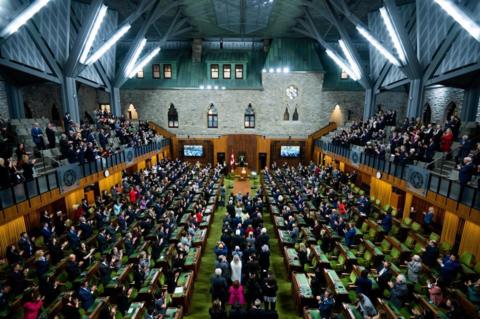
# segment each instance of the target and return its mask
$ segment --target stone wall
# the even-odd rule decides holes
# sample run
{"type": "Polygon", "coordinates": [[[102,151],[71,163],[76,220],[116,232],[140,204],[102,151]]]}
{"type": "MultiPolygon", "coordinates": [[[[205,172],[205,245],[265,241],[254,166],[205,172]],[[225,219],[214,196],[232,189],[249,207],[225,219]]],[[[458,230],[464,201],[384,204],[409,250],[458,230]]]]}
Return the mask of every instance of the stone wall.
{"type": "Polygon", "coordinates": [[[376,105],[381,105],[383,110],[395,110],[397,113],[397,122],[405,117],[408,103],[408,92],[394,91],[385,91],[378,94],[376,98],[376,105]]]}
{"type": "Polygon", "coordinates": [[[8,99],[6,89],[6,83],[0,76],[0,110],[1,118],[6,120],[10,118],[9,112],[8,99]]]}
{"type": "Polygon", "coordinates": [[[94,88],[81,84],[80,84],[78,88],[78,101],[80,118],[84,118],[85,111],[93,116],[93,111],[99,108],[99,104],[110,104],[109,94],[102,90],[94,88]]]}
{"type": "Polygon", "coordinates": [[[135,106],[141,120],[151,120],[168,129],[173,133],[182,136],[217,136],[225,134],[256,134],[274,137],[304,137],[324,126],[329,122],[331,114],[336,105],[339,104],[346,120],[350,109],[352,118],[361,118],[364,101],[364,91],[322,91],[323,79],[323,73],[299,73],[293,72],[288,74],[277,74],[263,73],[263,90],[202,90],[198,89],[186,90],[121,90],[121,100],[122,110],[124,114],[131,103],[135,106]],[[244,112],[248,103],[252,103],[256,116],[256,126],[253,130],[244,128],[244,112]],[[207,128],[207,112],[209,104],[213,102],[218,111],[219,128],[207,128]],[[174,104],[179,116],[179,128],[168,128],[167,121],[167,113],[170,103],[174,104]],[[285,89],[291,85],[298,87],[298,97],[291,101],[287,96],[285,89]],[[290,121],[283,121],[284,112],[287,105],[290,116],[290,121]],[[294,111],[297,106],[299,121],[291,121],[294,111]]]}
{"type": "Polygon", "coordinates": [[[45,83],[25,86],[21,89],[23,97],[24,104],[30,109],[32,114],[32,118],[38,118],[43,117],[52,119],[52,110],[54,106],[57,108],[61,118],[63,113],[62,111],[61,90],[59,85],[54,84],[46,82],[48,83],[45,83]]]}
{"type": "MultiPolygon", "coordinates": [[[[63,106],[61,96],[61,90],[60,86],[53,84],[45,83],[22,87],[22,92],[24,101],[32,111],[32,117],[37,118],[41,117],[52,118],[52,108],[54,104],[57,108],[61,119],[63,116],[63,106]]],[[[77,93],[80,117],[83,119],[85,110],[92,114],[93,110],[98,109],[100,103],[110,104],[109,94],[102,90],[80,84],[78,87],[77,93]]]]}
{"type": "Polygon", "coordinates": [[[427,89],[425,91],[423,104],[425,105],[429,103],[432,110],[432,122],[437,122],[442,123],[445,121],[446,107],[450,102],[454,102],[456,105],[456,112],[459,116],[462,107],[464,95],[464,90],[455,88],[447,87],[437,87],[433,88],[427,89]]]}

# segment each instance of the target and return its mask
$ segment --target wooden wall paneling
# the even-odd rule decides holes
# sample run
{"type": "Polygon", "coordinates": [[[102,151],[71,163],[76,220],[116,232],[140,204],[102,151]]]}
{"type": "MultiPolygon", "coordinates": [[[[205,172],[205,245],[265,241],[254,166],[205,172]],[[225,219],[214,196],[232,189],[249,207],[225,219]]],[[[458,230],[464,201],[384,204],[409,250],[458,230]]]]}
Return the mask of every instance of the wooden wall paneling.
{"type": "Polygon", "coordinates": [[[289,139],[285,140],[272,140],[270,150],[271,156],[271,163],[275,162],[280,166],[285,163],[290,166],[296,166],[300,163],[305,163],[305,158],[306,144],[305,140],[292,140],[289,139]],[[281,157],[280,153],[282,145],[293,146],[300,146],[300,157],[296,158],[291,158],[281,157]]]}
{"type": "Polygon", "coordinates": [[[233,135],[228,135],[227,152],[226,156],[228,160],[233,153],[237,162],[240,154],[244,154],[249,169],[257,171],[257,161],[257,140],[256,135],[248,134],[231,134],[233,135]]]}
{"type": "Polygon", "coordinates": [[[214,165],[217,165],[217,154],[220,153],[225,153],[225,160],[228,164],[229,159],[228,148],[228,140],[227,136],[220,136],[220,137],[212,139],[213,147],[213,161],[214,165]]]}
{"type": "Polygon", "coordinates": [[[65,201],[66,209],[68,217],[71,218],[73,215],[74,210],[74,206],[81,203],[81,201],[84,197],[84,190],[83,188],[71,192],[69,193],[64,197],[65,201]]]}
{"type": "Polygon", "coordinates": [[[213,164],[213,144],[211,139],[178,139],[177,145],[176,147],[177,153],[176,157],[185,161],[192,163],[196,163],[198,162],[204,165],[209,164],[213,164]],[[204,153],[202,157],[183,157],[183,149],[185,145],[202,145],[204,153]]]}
{"type": "Polygon", "coordinates": [[[270,167],[271,163],[271,153],[270,155],[271,147],[271,140],[265,137],[266,136],[257,135],[257,151],[256,158],[257,168],[261,167],[260,166],[259,159],[259,154],[261,153],[265,153],[267,158],[266,159],[267,168],[268,167],[270,167]]]}

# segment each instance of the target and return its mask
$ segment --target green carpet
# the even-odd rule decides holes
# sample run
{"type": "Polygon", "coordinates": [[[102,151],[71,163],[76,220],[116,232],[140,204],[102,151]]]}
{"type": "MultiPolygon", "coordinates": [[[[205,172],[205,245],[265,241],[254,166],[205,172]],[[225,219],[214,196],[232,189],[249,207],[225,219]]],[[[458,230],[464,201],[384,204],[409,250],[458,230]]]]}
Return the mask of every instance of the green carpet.
{"type": "MultiPolygon", "coordinates": [[[[205,319],[209,318],[208,311],[211,305],[210,284],[210,279],[214,271],[215,257],[213,252],[216,242],[221,238],[222,222],[223,218],[226,211],[226,207],[218,207],[214,213],[214,217],[201,261],[199,273],[195,282],[190,308],[190,314],[184,317],[194,319],[205,319]]],[[[277,280],[279,289],[277,295],[277,310],[280,318],[299,318],[295,311],[295,307],[291,292],[291,283],[288,279],[283,260],[283,256],[280,252],[279,244],[275,235],[272,222],[268,213],[264,213],[265,225],[268,231],[270,237],[271,251],[271,268],[277,280]]],[[[224,182],[227,190],[226,195],[228,199],[231,189],[228,187],[232,185],[235,181],[225,178],[224,182]]],[[[250,182],[251,186],[260,186],[258,177],[250,182]]],[[[251,190],[252,197],[256,193],[256,189],[251,190]]]]}

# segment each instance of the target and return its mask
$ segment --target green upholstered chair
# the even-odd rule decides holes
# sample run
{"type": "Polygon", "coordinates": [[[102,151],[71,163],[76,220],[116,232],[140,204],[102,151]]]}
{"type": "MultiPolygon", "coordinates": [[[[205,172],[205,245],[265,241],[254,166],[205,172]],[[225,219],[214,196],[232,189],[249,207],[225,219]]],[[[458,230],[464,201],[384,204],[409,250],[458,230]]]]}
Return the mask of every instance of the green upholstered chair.
{"type": "Polygon", "coordinates": [[[460,259],[460,263],[468,267],[473,267],[475,261],[475,257],[472,253],[468,252],[465,252],[461,254],[460,259]]]}
{"type": "Polygon", "coordinates": [[[410,249],[412,249],[414,247],[415,243],[415,239],[411,236],[409,234],[405,240],[404,244],[410,249]]]}
{"type": "Polygon", "coordinates": [[[414,221],[411,225],[411,229],[415,232],[419,232],[421,229],[421,225],[419,223],[415,222],[414,221]]]}
{"type": "Polygon", "coordinates": [[[359,192],[360,195],[365,195],[365,191],[360,189],[359,192]]]}
{"type": "Polygon", "coordinates": [[[479,275],[480,275],[480,262],[477,262],[473,269],[475,272],[476,273],[479,275]]]}
{"type": "Polygon", "coordinates": [[[352,270],[350,273],[345,275],[341,277],[341,281],[344,286],[348,288],[349,285],[351,285],[355,284],[356,280],[357,280],[357,276],[355,272],[355,271],[352,270]]]}
{"type": "Polygon", "coordinates": [[[304,265],[304,271],[307,272],[314,272],[316,268],[318,263],[317,258],[313,258],[311,262],[311,265],[307,264],[304,265]]]}
{"type": "Polygon", "coordinates": [[[378,207],[380,207],[381,203],[380,199],[378,199],[375,201],[375,205],[378,207]]]}
{"type": "Polygon", "coordinates": [[[357,260],[358,264],[366,268],[368,268],[371,266],[373,257],[372,253],[368,250],[366,250],[363,255],[363,256],[358,258],[357,260]]]}
{"type": "Polygon", "coordinates": [[[452,246],[449,242],[443,241],[445,242],[441,242],[439,246],[440,253],[444,255],[450,254],[453,247],[452,246]]]}
{"type": "Polygon", "coordinates": [[[362,243],[360,243],[357,247],[353,248],[350,249],[350,251],[356,255],[358,257],[363,255],[365,251],[366,248],[364,244],[362,243]]]}
{"type": "Polygon", "coordinates": [[[402,223],[402,227],[406,228],[410,228],[411,225],[413,221],[411,218],[407,217],[403,219],[402,223]]]}
{"type": "Polygon", "coordinates": [[[375,202],[376,199],[375,196],[371,195],[370,197],[370,201],[373,202],[375,202]]]}
{"type": "Polygon", "coordinates": [[[392,207],[388,204],[387,204],[383,206],[383,210],[386,212],[392,207]]]}
{"type": "Polygon", "coordinates": [[[384,238],[380,244],[380,247],[383,253],[386,254],[390,252],[391,248],[391,246],[392,246],[390,242],[385,239],[384,238]]]}
{"type": "Polygon", "coordinates": [[[473,269],[475,261],[475,257],[472,253],[468,252],[465,252],[461,254],[460,259],[461,266],[462,268],[462,272],[466,275],[471,276],[475,275],[475,273],[473,269]]]}
{"type": "Polygon", "coordinates": [[[340,254],[336,260],[331,260],[330,263],[331,267],[336,271],[343,271],[345,267],[345,264],[346,260],[344,255],[342,254],[340,254]]]}
{"type": "Polygon", "coordinates": [[[398,215],[398,210],[394,208],[393,208],[391,212],[392,217],[396,218],[398,215]]]}
{"type": "Polygon", "coordinates": [[[368,232],[369,226],[366,222],[363,222],[361,226],[361,229],[360,229],[364,234],[368,232]]]}
{"type": "Polygon", "coordinates": [[[415,244],[413,248],[413,253],[418,255],[422,253],[424,248],[424,245],[418,242],[418,243],[415,244]]]}
{"type": "Polygon", "coordinates": [[[387,260],[392,263],[397,262],[399,259],[401,254],[399,250],[395,247],[393,247],[390,252],[390,254],[385,256],[386,260],[387,260]]]}
{"type": "Polygon", "coordinates": [[[400,229],[398,225],[394,224],[393,224],[391,229],[389,235],[394,236],[396,236],[400,231],[400,229]]]}
{"type": "Polygon", "coordinates": [[[373,228],[370,228],[368,232],[365,236],[365,238],[371,241],[375,241],[377,234],[377,229],[373,228]]]}
{"type": "Polygon", "coordinates": [[[429,239],[432,240],[436,240],[434,241],[439,242],[441,237],[436,233],[432,232],[430,235],[429,239]]]}

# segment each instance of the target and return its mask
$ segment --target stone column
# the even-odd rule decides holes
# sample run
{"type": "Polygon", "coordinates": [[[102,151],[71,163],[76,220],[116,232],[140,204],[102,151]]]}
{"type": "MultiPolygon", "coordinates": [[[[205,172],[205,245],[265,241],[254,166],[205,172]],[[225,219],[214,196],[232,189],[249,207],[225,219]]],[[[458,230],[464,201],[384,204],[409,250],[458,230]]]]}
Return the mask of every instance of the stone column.
{"type": "Polygon", "coordinates": [[[414,79],[410,81],[409,97],[408,100],[407,111],[406,116],[409,118],[416,118],[421,116],[423,107],[424,87],[422,79],[414,79]]]}
{"type": "Polygon", "coordinates": [[[475,87],[467,88],[465,91],[464,96],[463,103],[460,115],[461,123],[470,122],[475,122],[476,120],[477,113],[480,95],[480,85],[475,87]]]}
{"type": "Polygon", "coordinates": [[[6,89],[8,101],[8,107],[11,119],[12,118],[23,118],[25,117],[24,106],[23,96],[20,87],[14,85],[7,82],[6,83],[6,89]]]}

